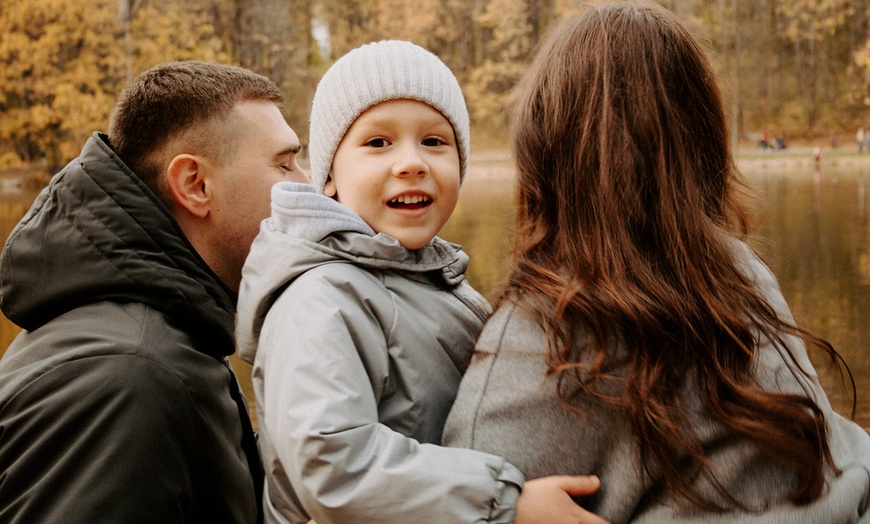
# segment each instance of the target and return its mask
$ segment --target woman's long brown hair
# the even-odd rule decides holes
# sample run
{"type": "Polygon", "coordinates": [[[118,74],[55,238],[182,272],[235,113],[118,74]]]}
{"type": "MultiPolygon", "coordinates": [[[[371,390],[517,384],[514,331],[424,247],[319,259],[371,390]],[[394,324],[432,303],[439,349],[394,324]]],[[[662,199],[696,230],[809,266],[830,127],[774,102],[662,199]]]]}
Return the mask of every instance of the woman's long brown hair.
{"type": "Polygon", "coordinates": [[[728,129],[714,75],[701,48],[675,15],[652,2],[599,6],[562,27],[539,52],[524,82],[512,139],[518,175],[518,212],[513,267],[500,301],[516,299],[538,317],[548,335],[550,373],[558,374],[562,401],[571,410],[573,395],[586,394],[616,405],[626,412],[645,458],[657,467],[671,493],[709,511],[743,506],[716,479],[681,393],[689,379],[698,386],[703,405],[710,415],[795,470],[796,482],[788,498],[797,503],[808,503],[824,493],[826,467],[833,467],[824,414],[807,396],[764,390],[755,376],[760,341],[771,340],[798,370],[800,365],[783,338],[794,335],[821,348],[838,364],[843,363],[831,345],[780,318],[736,261],[731,237],[746,238],[748,217],[734,192],[741,188],[729,144],[728,129]],[[697,474],[706,478],[726,504],[709,499],[692,487],[697,474]],[[620,395],[606,395],[600,386],[618,376],[620,395]],[[588,343],[578,344],[579,331],[591,334],[588,343]],[[619,345],[627,350],[623,355],[613,351],[619,345]]]}

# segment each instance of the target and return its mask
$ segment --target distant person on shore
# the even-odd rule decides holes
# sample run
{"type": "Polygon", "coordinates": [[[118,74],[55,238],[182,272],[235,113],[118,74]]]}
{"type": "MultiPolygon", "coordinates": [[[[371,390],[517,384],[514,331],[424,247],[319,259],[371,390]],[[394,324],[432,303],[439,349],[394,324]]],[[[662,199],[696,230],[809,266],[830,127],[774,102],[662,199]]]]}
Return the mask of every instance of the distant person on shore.
{"type": "Polygon", "coordinates": [[[334,524],[476,522],[505,523],[603,522],[574,503],[566,492],[588,495],[598,487],[597,479],[564,477],[526,482],[518,470],[500,456],[439,446],[444,423],[479,332],[490,311],[489,303],[464,280],[469,257],[458,247],[436,237],[455,208],[469,156],[469,119],[461,88],[451,71],[436,56],[411,42],[383,41],[358,47],[338,60],[321,79],[313,100],[310,131],[311,185],[280,183],[273,190],[272,216],[264,222],[245,265],[239,303],[238,339],[240,356],[252,364],[266,477],[265,506],[267,522],[334,524]]]}
{"type": "Polygon", "coordinates": [[[273,81],[241,68],[202,62],[172,62],[145,71],[121,93],[110,119],[108,134],[94,133],[77,158],[55,176],[8,238],[0,260],[0,305],[5,316],[24,329],[0,359],[0,522],[7,524],[60,523],[255,523],[261,520],[262,470],[246,404],[226,357],[234,352],[235,302],[244,261],[262,219],[269,215],[269,188],[280,180],[308,181],[295,159],[301,144],[278,110],[283,97],[273,81]]]}
{"type": "Polygon", "coordinates": [[[806,343],[839,363],[837,352],[826,342],[796,326],[772,272],[746,243],[747,221],[718,87],[705,53],[676,15],[652,1],[633,1],[599,6],[567,22],[540,50],[522,84],[511,142],[516,163],[518,206],[512,267],[493,314],[483,331],[445,427],[444,443],[503,456],[530,478],[562,474],[595,474],[603,488],[581,501],[585,508],[614,523],[868,522],[870,497],[870,435],[832,410],[807,354],[806,343]]]}
{"type": "Polygon", "coordinates": [[[856,142],[858,149],[859,154],[863,152],[864,147],[865,143],[865,131],[863,127],[859,127],[856,133],[856,142]]]}

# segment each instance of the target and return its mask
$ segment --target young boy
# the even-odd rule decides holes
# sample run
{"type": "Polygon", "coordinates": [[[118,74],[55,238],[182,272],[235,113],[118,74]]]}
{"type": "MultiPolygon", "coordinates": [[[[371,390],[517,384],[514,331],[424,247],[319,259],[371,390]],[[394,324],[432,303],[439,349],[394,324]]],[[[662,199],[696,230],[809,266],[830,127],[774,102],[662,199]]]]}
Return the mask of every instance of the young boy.
{"type": "MultiPolygon", "coordinates": [[[[312,186],[288,183],[274,186],[272,217],[264,222],[247,261],[239,300],[237,333],[241,357],[253,364],[262,453],[267,476],[264,500],[268,522],[411,522],[513,522],[523,478],[517,469],[499,457],[463,449],[439,447],[443,426],[479,333],[491,307],[464,279],[468,258],[460,247],[435,237],[455,208],[469,153],[469,120],[462,93],[451,71],[433,54],[409,42],[385,41],[356,48],[333,65],[320,82],[312,106],[310,144],[312,186]]],[[[559,490],[566,513],[584,511],[559,490]]],[[[585,479],[594,491],[598,480],[585,479]]]]}

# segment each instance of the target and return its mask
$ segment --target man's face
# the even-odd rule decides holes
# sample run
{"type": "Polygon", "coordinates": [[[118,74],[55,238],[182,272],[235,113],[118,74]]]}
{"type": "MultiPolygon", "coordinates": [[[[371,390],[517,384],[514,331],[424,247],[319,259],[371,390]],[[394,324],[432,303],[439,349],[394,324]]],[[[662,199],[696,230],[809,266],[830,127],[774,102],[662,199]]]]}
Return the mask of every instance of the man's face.
{"type": "Polygon", "coordinates": [[[299,167],[297,160],[300,144],[298,137],[285,121],[277,106],[270,101],[244,101],[236,104],[225,122],[234,141],[234,154],[227,155],[226,161],[214,167],[212,194],[213,198],[210,215],[214,228],[215,251],[223,254],[219,259],[211,262],[212,268],[234,292],[238,292],[242,267],[259,229],[260,222],[270,215],[270,195],[272,185],[283,180],[310,183],[306,173],[299,167]]]}

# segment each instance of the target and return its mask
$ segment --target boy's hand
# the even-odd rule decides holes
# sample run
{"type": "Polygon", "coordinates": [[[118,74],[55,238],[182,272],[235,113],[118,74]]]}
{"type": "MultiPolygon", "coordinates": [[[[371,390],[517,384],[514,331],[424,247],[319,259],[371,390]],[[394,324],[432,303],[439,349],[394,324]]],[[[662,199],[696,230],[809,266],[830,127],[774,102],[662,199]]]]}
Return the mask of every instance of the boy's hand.
{"type": "Polygon", "coordinates": [[[534,524],[538,523],[557,524],[606,524],[605,520],[579,506],[571,499],[572,495],[579,496],[594,493],[600,486],[600,480],[594,476],[551,476],[527,481],[517,501],[517,514],[514,524],[534,524]]]}

